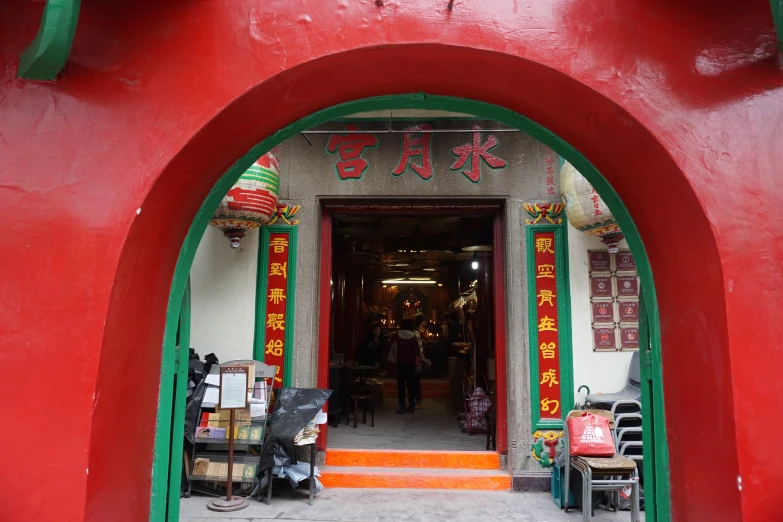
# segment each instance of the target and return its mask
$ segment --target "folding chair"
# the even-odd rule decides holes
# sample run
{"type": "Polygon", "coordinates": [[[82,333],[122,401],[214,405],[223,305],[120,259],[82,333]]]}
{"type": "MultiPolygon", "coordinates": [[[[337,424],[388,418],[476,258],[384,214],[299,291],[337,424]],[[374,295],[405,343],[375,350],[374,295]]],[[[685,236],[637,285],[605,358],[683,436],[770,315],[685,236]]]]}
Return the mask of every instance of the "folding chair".
{"type": "MultiPolygon", "coordinates": [[[[583,457],[570,455],[570,436],[566,420],[564,428],[565,456],[565,501],[564,510],[568,513],[569,506],[568,502],[569,498],[568,492],[571,466],[582,474],[582,510],[584,522],[590,522],[592,517],[592,491],[614,491],[618,492],[629,486],[631,487],[631,522],[639,522],[639,480],[636,461],[616,453],[613,457],[583,457]]],[[[603,410],[574,410],[568,413],[567,418],[582,416],[586,411],[605,418],[609,421],[610,429],[614,436],[614,417],[611,412],[603,410]]]]}
{"type": "Polygon", "coordinates": [[[637,414],[641,415],[642,408],[641,404],[638,400],[634,400],[622,399],[614,402],[611,407],[611,413],[616,417],[622,414],[637,414]]]}

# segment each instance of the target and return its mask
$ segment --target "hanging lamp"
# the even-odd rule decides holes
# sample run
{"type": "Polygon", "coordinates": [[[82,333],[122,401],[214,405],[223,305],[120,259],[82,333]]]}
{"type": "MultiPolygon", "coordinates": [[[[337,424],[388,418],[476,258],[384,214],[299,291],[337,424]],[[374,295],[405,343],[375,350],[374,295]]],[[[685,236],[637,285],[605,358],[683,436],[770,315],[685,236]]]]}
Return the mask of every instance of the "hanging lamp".
{"type": "Polygon", "coordinates": [[[571,225],[581,232],[598,237],[606,244],[610,253],[618,253],[619,243],[624,237],[618,224],[608,208],[591,184],[569,163],[565,162],[560,171],[560,188],[567,218],[571,225]]]}
{"type": "Polygon", "coordinates": [[[229,240],[231,248],[236,249],[247,231],[257,228],[269,222],[277,212],[277,206],[279,187],[279,169],[277,160],[271,152],[260,157],[239,179],[222,200],[209,223],[213,227],[220,229],[229,240]]]}

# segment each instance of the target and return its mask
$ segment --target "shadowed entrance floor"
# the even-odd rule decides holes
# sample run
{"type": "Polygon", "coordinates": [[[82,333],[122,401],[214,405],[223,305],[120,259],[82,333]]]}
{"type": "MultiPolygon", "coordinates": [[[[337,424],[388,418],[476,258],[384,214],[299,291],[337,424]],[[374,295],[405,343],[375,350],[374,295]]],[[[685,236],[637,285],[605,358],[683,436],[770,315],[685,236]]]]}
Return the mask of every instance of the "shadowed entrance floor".
{"type": "MultiPolygon", "coordinates": [[[[321,522],[419,522],[466,522],[489,521],[552,522],[581,522],[582,514],[576,510],[565,513],[557,508],[548,493],[523,493],[472,491],[416,490],[326,489],[316,497],[313,506],[308,506],[306,494],[281,487],[277,489],[270,506],[251,499],[249,507],[241,511],[230,513],[217,513],[206,510],[211,497],[195,497],[181,500],[181,521],[192,522],[207,522],[229,520],[253,521],[258,520],[283,520],[321,522]]],[[[628,522],[631,515],[627,512],[607,512],[600,508],[595,510],[594,522],[628,522]]]]}
{"type": "Polygon", "coordinates": [[[348,426],[343,422],[336,428],[330,426],[328,432],[328,448],[355,449],[433,450],[474,451],[484,451],[486,447],[486,433],[479,433],[472,436],[461,432],[457,418],[458,412],[449,406],[447,399],[423,399],[423,408],[412,414],[399,415],[395,413],[397,402],[388,398],[376,406],[375,428],[371,427],[368,413],[367,425],[361,424],[361,409],[359,413],[359,422],[356,429],[353,428],[353,416],[348,426]]]}

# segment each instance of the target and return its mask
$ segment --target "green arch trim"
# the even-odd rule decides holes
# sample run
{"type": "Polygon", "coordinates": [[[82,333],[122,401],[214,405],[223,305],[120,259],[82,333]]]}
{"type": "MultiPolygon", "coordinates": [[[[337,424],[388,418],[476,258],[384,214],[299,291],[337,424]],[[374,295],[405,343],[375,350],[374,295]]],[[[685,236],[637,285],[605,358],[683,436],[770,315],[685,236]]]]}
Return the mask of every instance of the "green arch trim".
{"type": "Polygon", "coordinates": [[[31,80],[54,80],[64,66],[70,53],[77,25],[80,8],[80,0],[47,0],[37,35],[31,44],[23,53],[20,59],[18,74],[20,78],[31,80]]]}
{"type": "Polygon", "coordinates": [[[770,0],[772,16],[777,35],[778,47],[780,52],[783,53],[783,0],[770,0]]]}
{"type": "Polygon", "coordinates": [[[491,119],[523,131],[548,146],[577,169],[596,189],[615,217],[635,258],[649,316],[652,356],[650,377],[653,383],[652,401],[655,405],[653,424],[655,429],[655,506],[648,502],[646,517],[649,522],[666,522],[670,521],[668,454],[666,439],[660,345],[660,320],[652,270],[639,232],[628,210],[610,184],[586,158],[567,142],[541,125],[509,109],[477,100],[415,93],[362,99],[329,107],[309,115],[270,135],[235,162],[213,187],[194,218],[179,255],[172,283],[165,328],[162,361],[163,372],[161,376],[150,511],[150,520],[163,520],[166,512],[166,486],[168,470],[173,388],[173,373],[164,371],[173,367],[177,325],[181,303],[197,248],[213,213],[226,193],[246,170],[261,156],[277,145],[300,132],[329,121],[362,112],[395,109],[445,110],[472,114],[483,119],[491,119]]]}

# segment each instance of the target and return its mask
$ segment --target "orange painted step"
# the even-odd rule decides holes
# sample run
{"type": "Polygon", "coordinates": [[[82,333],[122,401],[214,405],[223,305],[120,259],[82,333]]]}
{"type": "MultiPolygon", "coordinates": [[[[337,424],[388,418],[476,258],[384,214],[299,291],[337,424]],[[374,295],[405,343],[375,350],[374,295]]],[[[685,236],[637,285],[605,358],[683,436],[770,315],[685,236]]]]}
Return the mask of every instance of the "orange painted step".
{"type": "Polygon", "coordinates": [[[507,491],[511,489],[511,475],[504,471],[496,470],[411,469],[336,467],[326,466],[320,469],[321,475],[320,480],[326,488],[372,488],[445,489],[500,491],[507,491]]]}
{"type": "Polygon", "coordinates": [[[375,450],[327,449],[325,459],[326,466],[349,467],[382,468],[419,468],[442,469],[478,470],[500,470],[500,458],[498,453],[487,451],[431,451],[375,450]]]}

